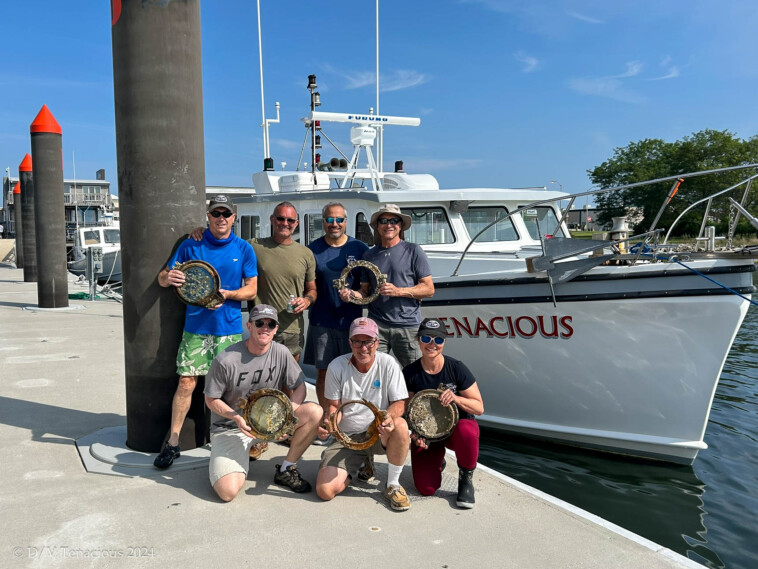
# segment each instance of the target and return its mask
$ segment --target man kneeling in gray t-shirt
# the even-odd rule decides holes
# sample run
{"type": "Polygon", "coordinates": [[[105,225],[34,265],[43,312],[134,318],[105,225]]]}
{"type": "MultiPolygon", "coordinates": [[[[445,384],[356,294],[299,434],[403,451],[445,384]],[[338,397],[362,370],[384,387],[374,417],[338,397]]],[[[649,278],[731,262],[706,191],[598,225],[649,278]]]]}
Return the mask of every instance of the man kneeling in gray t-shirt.
{"type": "Polygon", "coordinates": [[[251,337],[229,347],[214,359],[207,375],[204,393],[207,406],[212,412],[211,437],[211,456],[209,466],[209,477],[214,490],[223,501],[232,501],[245,483],[249,465],[249,450],[256,440],[240,411],[239,401],[247,399],[254,391],[266,388],[280,390],[290,398],[297,421],[286,458],[281,465],[276,465],[274,480],[276,484],[289,487],[296,492],[308,492],[312,486],[300,477],[296,463],[315,438],[324,411],[318,404],[304,401],[306,395],[305,376],[287,348],[281,344],[272,343],[278,324],[278,312],[270,305],[257,305],[251,310],[247,326],[251,337]]]}

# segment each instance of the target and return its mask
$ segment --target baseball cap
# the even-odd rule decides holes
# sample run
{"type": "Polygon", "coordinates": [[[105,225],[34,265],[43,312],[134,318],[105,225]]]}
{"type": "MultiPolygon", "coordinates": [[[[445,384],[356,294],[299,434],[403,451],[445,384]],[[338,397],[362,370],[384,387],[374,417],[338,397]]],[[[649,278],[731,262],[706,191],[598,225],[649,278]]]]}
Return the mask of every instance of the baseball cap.
{"type": "Polygon", "coordinates": [[[378,327],[375,321],[369,318],[361,317],[354,320],[350,326],[349,337],[351,338],[356,335],[366,335],[374,338],[378,338],[378,327]]]}
{"type": "Polygon", "coordinates": [[[260,304],[255,306],[250,310],[249,315],[249,321],[251,322],[267,318],[272,320],[278,323],[278,312],[273,306],[265,304],[260,304]]]}
{"type": "Polygon", "coordinates": [[[234,213],[235,211],[234,205],[230,197],[224,194],[218,194],[211,199],[207,209],[208,213],[220,208],[224,208],[234,213]]]}
{"type": "Polygon", "coordinates": [[[433,318],[428,318],[421,321],[417,336],[427,335],[439,337],[445,339],[447,335],[445,326],[440,319],[433,318]]]}

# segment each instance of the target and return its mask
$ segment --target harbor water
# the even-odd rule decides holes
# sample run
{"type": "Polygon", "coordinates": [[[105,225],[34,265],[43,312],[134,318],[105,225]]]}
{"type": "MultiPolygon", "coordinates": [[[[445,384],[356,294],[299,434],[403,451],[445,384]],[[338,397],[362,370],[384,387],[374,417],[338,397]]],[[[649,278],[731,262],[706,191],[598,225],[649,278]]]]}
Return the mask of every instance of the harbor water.
{"type": "Polygon", "coordinates": [[[512,437],[487,430],[483,431],[480,462],[516,479],[584,509],[686,556],[710,568],[751,569],[758,567],[758,350],[755,339],[758,334],[758,307],[752,305],[726,362],[716,393],[705,438],[709,448],[700,452],[693,466],[680,466],[634,460],[512,437]]]}

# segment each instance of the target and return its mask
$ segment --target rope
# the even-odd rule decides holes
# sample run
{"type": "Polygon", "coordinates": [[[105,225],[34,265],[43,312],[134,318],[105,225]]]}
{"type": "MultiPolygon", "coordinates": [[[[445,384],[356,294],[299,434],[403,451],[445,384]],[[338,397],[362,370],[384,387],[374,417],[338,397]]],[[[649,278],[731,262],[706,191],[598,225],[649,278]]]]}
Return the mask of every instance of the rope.
{"type": "MultiPolygon", "coordinates": [[[[693,268],[686,265],[680,261],[675,258],[671,257],[658,256],[658,258],[664,258],[670,261],[678,264],[696,274],[706,279],[720,287],[728,291],[749,302],[754,305],[758,306],[758,302],[751,299],[734,290],[706,275],[700,272],[693,268]]],[[[654,257],[651,255],[641,255],[643,256],[654,257]]]]}

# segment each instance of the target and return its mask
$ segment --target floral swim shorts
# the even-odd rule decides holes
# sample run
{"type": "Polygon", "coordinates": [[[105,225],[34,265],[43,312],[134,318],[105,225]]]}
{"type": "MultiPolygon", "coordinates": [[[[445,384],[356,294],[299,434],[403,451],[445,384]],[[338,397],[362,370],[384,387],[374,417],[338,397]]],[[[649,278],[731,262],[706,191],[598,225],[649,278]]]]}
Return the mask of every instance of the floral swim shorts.
{"type": "Polygon", "coordinates": [[[178,376],[196,376],[206,375],[214,358],[228,347],[242,339],[241,334],[237,334],[225,336],[219,336],[196,334],[184,331],[176,359],[177,371],[178,376]]]}

